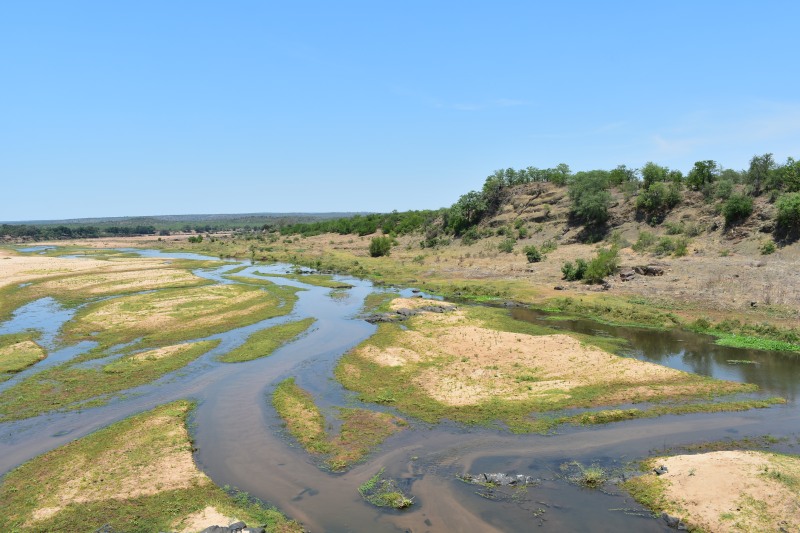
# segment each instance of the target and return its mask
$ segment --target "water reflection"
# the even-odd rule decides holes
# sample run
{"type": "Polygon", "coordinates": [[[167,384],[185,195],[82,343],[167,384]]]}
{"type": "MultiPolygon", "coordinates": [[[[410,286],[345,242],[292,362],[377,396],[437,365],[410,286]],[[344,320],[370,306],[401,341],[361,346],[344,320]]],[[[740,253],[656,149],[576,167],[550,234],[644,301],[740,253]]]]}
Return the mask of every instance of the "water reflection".
{"type": "Polygon", "coordinates": [[[642,360],[660,364],[672,368],[715,378],[756,384],[766,393],[781,396],[792,402],[800,395],[800,357],[793,353],[737,348],[715,345],[713,337],[684,330],[662,330],[608,325],[585,319],[566,319],[552,320],[553,315],[540,311],[525,309],[514,309],[510,312],[514,318],[582,334],[613,336],[627,340],[629,344],[620,354],[642,360]],[[732,363],[728,361],[750,361],[750,364],[732,363]]]}

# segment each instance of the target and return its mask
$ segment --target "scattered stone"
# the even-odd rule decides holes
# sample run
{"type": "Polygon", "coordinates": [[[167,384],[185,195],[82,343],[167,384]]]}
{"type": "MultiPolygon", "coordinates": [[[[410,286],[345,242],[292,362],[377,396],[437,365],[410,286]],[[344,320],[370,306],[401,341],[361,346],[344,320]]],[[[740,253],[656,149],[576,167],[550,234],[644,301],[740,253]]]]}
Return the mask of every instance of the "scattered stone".
{"type": "Polygon", "coordinates": [[[266,530],[262,527],[248,527],[243,521],[238,521],[226,527],[216,525],[207,527],[207,528],[201,531],[201,533],[266,533],[266,530]]]}
{"type": "Polygon", "coordinates": [[[554,287],[554,290],[560,291],[567,290],[567,287],[559,285],[554,287]]]}
{"type": "Polygon", "coordinates": [[[635,277],[636,273],[633,269],[628,269],[620,272],[619,276],[620,276],[621,281],[625,282],[631,280],[635,277]]]}
{"type": "Polygon", "coordinates": [[[382,313],[378,313],[367,316],[365,320],[370,323],[393,322],[401,322],[406,320],[410,317],[425,311],[436,313],[444,313],[454,311],[458,307],[454,305],[442,304],[440,305],[430,305],[421,307],[417,309],[400,309],[394,312],[382,313]]]}
{"type": "Polygon", "coordinates": [[[520,486],[536,484],[540,482],[540,480],[531,476],[521,475],[511,475],[503,473],[483,473],[478,475],[466,474],[459,478],[466,482],[483,485],[488,484],[499,486],[520,486]]]}
{"type": "Polygon", "coordinates": [[[645,266],[637,266],[633,267],[634,272],[641,275],[650,276],[662,276],[664,273],[664,268],[659,266],[653,265],[647,265],[645,266]]]}
{"type": "Polygon", "coordinates": [[[668,468],[664,465],[654,468],[654,472],[659,476],[660,476],[668,472],[668,468]]]}
{"type": "Polygon", "coordinates": [[[675,517],[663,511],[661,515],[669,527],[680,530],[687,530],[687,527],[684,525],[679,517],[675,517]]]}

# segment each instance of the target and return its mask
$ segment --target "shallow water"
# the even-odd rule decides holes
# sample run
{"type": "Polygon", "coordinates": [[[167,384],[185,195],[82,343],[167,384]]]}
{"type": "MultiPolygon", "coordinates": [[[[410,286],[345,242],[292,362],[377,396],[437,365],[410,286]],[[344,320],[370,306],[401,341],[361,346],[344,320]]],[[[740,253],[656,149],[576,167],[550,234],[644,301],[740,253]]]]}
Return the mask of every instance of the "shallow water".
{"type": "MultiPolygon", "coordinates": [[[[667,531],[665,523],[651,517],[611,484],[603,491],[583,489],[568,480],[560,465],[574,461],[599,464],[619,474],[628,461],[645,457],[651,452],[693,443],[768,434],[791,438],[784,446],[797,443],[800,414],[796,401],[800,378],[800,360],[782,355],[714,346],[709,337],[683,332],[616,328],[586,320],[546,321],[548,326],[586,333],[614,335],[629,339],[628,355],[701,374],[759,384],[767,394],[779,394],[790,400],[788,405],[747,412],[662,417],[587,428],[561,428],[556,435],[515,435],[484,428],[469,428],[447,423],[434,426],[413,422],[411,428],[390,438],[370,459],[342,475],[322,472],[308,455],[283,435],[281,424],[269,401],[272,388],[285,377],[295,376],[299,385],[311,392],[324,411],[357,403],[331,376],[338,357],[373,333],[376,327],[358,318],[365,297],[375,289],[368,281],[341,278],[354,286],[343,297],[331,298],[331,290],[284,278],[257,276],[281,284],[302,287],[293,313],[207,338],[220,339],[221,344],[180,371],[126,393],[125,397],[102,407],[76,412],[47,414],[33,419],[0,424],[0,473],[35,456],[127,416],[178,398],[196,398],[199,404],[193,415],[198,464],[217,484],[235,486],[273,504],[314,531],[518,531],[540,527],[556,531],[667,531]],[[220,364],[215,358],[239,345],[254,331],[309,315],[318,319],[309,333],[266,358],[238,364],[220,364]],[[415,499],[414,507],[404,512],[382,512],[361,501],[356,488],[382,468],[401,481],[415,499]],[[523,492],[484,494],[479,487],[460,482],[456,475],[467,473],[502,472],[532,475],[541,481],[523,492]],[[753,360],[758,365],[730,365],[727,360],[753,360]]],[[[60,308],[41,303],[37,313],[22,312],[0,327],[8,332],[38,325],[52,337],[63,322],[60,308]],[[42,317],[47,308],[52,311],[51,322],[42,317]],[[39,317],[26,322],[24,316],[39,317]]],[[[253,265],[242,261],[220,261],[220,268],[196,273],[220,283],[233,283],[222,276],[231,269],[246,266],[237,276],[288,272],[291,265],[253,265]]],[[[143,256],[215,260],[211,257],[135,250],[143,256]]],[[[547,315],[515,308],[512,312],[520,320],[543,321],[547,315]]]]}

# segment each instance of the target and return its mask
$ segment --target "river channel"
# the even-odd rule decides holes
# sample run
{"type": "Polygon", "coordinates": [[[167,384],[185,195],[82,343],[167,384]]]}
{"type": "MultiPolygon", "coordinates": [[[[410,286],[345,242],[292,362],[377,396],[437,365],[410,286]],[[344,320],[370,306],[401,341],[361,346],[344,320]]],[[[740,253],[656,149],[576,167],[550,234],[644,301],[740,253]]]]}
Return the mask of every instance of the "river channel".
{"type": "MultiPolygon", "coordinates": [[[[358,400],[333,379],[333,369],[340,356],[374,333],[375,327],[361,318],[365,296],[379,289],[366,280],[336,276],[353,287],[342,292],[286,278],[268,276],[292,270],[290,264],[256,265],[241,261],[221,261],[215,269],[196,270],[196,274],[219,283],[235,283],[223,275],[234,268],[245,267],[236,276],[251,276],[302,289],[292,314],[208,337],[221,340],[219,346],[179,371],[135,389],[105,406],[0,424],[0,475],[36,456],[128,416],[183,397],[199,402],[192,419],[197,464],[219,485],[234,486],[274,505],[311,531],[418,532],[551,530],[556,531],[666,531],[670,529],[610,482],[601,490],[586,489],[571,481],[561,466],[573,462],[598,464],[619,478],[628,464],[656,452],[702,442],[772,436],[778,439],[776,450],[790,451],[799,444],[800,416],[797,399],[800,388],[800,358],[785,354],[720,347],[709,337],[679,330],[667,331],[615,327],[588,320],[553,320],[548,314],[522,309],[509,309],[513,317],[571,331],[620,337],[629,341],[624,355],[700,374],[759,385],[764,395],[786,397],[787,405],[744,412],[670,416],[589,427],[561,427],[553,435],[513,435],[499,429],[476,428],[447,423],[432,425],[411,421],[410,427],[387,440],[375,454],[342,475],[326,472],[286,435],[269,399],[275,384],[292,375],[327,414],[337,406],[355,406],[358,400]],[[252,332],[304,316],[318,319],[309,333],[265,358],[231,365],[215,361],[218,356],[242,344],[252,332]],[[362,500],[356,488],[383,467],[414,499],[414,505],[406,511],[380,511],[362,500]],[[538,480],[524,491],[490,493],[457,479],[460,474],[484,472],[522,473],[538,480]]],[[[20,307],[10,320],[0,325],[0,334],[40,328],[51,356],[24,373],[28,376],[47,365],[67,360],[91,348],[91,343],[56,347],[55,333],[73,314],[48,298],[20,307]]],[[[145,257],[216,259],[197,255],[129,249],[145,257]]],[[[0,385],[9,388],[24,375],[0,385]]]]}

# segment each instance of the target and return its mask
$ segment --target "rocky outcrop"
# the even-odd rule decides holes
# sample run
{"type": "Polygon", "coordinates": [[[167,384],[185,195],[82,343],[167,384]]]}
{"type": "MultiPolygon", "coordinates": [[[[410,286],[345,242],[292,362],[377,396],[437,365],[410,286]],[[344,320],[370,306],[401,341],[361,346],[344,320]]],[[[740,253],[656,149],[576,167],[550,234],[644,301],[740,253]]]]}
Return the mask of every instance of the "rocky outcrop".
{"type": "Polygon", "coordinates": [[[648,265],[644,266],[637,266],[633,267],[634,272],[641,275],[648,276],[662,276],[665,271],[663,267],[656,265],[648,265]]]}
{"type": "Polygon", "coordinates": [[[200,533],[266,533],[266,530],[262,527],[248,527],[243,521],[239,521],[227,526],[220,526],[214,525],[205,529],[200,533]]]}
{"type": "Polygon", "coordinates": [[[391,322],[401,322],[406,320],[410,317],[418,314],[422,312],[443,313],[454,311],[458,306],[447,304],[439,304],[435,305],[428,305],[413,309],[398,309],[397,311],[384,313],[378,313],[367,316],[365,320],[370,323],[391,322]]]}
{"type": "Polygon", "coordinates": [[[481,485],[488,484],[498,486],[520,486],[538,484],[541,480],[531,476],[519,475],[511,475],[503,473],[483,473],[475,475],[467,474],[459,478],[466,482],[481,485]]]}

